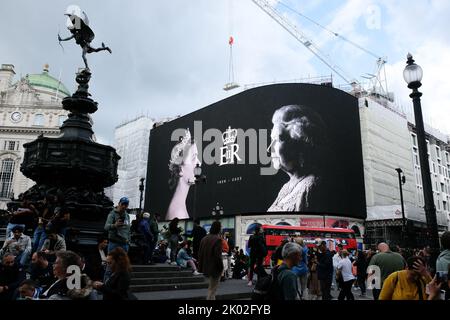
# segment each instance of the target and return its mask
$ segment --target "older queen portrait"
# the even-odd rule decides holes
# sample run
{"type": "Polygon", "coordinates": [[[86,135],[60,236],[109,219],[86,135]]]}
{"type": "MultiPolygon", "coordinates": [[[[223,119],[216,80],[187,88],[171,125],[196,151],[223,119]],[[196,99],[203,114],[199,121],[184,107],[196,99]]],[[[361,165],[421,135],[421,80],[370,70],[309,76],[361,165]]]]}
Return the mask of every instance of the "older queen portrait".
{"type": "Polygon", "coordinates": [[[277,197],[268,210],[270,212],[282,211],[287,212],[320,212],[328,207],[327,198],[330,192],[324,166],[327,160],[328,146],[327,128],[320,115],[309,107],[298,105],[286,105],[275,111],[272,119],[273,127],[271,134],[272,142],[270,146],[273,168],[283,170],[289,177],[289,181],[283,185],[277,197]]]}
{"type": "Polygon", "coordinates": [[[173,195],[168,208],[166,216],[167,221],[175,218],[182,219],[189,219],[189,214],[186,205],[186,201],[189,191],[191,185],[195,184],[195,180],[194,169],[197,164],[201,164],[198,158],[198,149],[195,141],[191,139],[191,135],[189,130],[185,130],[185,135],[173,148],[171,152],[171,158],[169,164],[170,177],[169,182],[169,188],[174,191],[173,195]]]}

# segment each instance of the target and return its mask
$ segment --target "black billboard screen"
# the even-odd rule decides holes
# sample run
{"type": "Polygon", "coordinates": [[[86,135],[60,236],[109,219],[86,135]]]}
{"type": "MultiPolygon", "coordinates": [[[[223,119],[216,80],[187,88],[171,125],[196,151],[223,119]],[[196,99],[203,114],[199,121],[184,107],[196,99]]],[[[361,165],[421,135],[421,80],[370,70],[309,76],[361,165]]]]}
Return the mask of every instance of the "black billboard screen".
{"type": "Polygon", "coordinates": [[[223,215],[277,213],[297,213],[344,216],[365,219],[366,209],[358,102],[356,98],[342,91],[330,87],[308,84],[282,84],[260,87],[246,91],[152,129],[150,139],[145,209],[160,214],[165,220],[210,217],[223,215]]]}

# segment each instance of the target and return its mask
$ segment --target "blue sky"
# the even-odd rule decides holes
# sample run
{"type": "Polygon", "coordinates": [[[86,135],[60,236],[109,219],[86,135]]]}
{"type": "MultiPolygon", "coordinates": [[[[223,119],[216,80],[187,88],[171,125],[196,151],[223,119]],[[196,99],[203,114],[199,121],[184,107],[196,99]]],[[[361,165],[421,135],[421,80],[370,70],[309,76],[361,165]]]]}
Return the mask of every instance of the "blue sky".
{"type": "MultiPolygon", "coordinates": [[[[229,55],[228,38],[231,32],[235,38],[234,51],[235,78],[241,85],[295,79],[310,76],[328,76],[331,71],[249,0],[174,0],[170,1],[72,0],[19,0],[2,3],[2,12],[7,12],[0,21],[0,63],[13,63],[18,74],[40,73],[45,62],[50,65],[50,73],[57,77],[61,71],[63,81],[70,91],[75,89],[74,74],[82,64],[80,49],[73,43],[65,43],[63,52],[56,39],[58,31],[64,36],[68,34],[63,15],[68,5],[77,4],[87,13],[96,36],[92,44],[99,47],[103,41],[112,48],[114,54],[101,53],[90,55],[89,60],[93,74],[90,90],[99,104],[99,111],[93,115],[95,132],[101,142],[113,143],[114,127],[141,114],[147,114],[155,118],[185,114],[237,93],[243,88],[228,92],[221,90],[228,79],[228,63],[229,55]]],[[[441,130],[450,133],[449,91],[450,47],[450,1],[434,0],[327,0],[282,0],[287,4],[311,18],[372,51],[389,59],[386,68],[389,90],[395,92],[398,103],[406,107],[411,104],[402,74],[406,61],[406,54],[410,51],[424,70],[423,101],[425,119],[441,130]],[[379,11],[379,21],[373,11],[379,11]]],[[[372,73],[375,67],[375,58],[335,38],[278,4],[279,9],[303,31],[340,66],[355,78],[366,73],[372,73]]],[[[338,84],[343,82],[334,76],[338,84]]]]}

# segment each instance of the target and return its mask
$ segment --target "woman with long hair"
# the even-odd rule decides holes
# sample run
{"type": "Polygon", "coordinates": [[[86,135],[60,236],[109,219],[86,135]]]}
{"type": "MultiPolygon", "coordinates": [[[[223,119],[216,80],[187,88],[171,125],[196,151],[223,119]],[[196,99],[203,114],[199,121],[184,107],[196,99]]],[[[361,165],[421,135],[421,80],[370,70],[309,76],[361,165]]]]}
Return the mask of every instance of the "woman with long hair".
{"type": "Polygon", "coordinates": [[[103,300],[129,300],[133,298],[129,291],[129,288],[131,280],[131,266],[129,258],[126,252],[120,247],[118,247],[108,253],[107,259],[107,263],[110,267],[112,271],[111,277],[104,283],[98,281],[94,282],[94,288],[101,292],[103,295],[103,300]]]}

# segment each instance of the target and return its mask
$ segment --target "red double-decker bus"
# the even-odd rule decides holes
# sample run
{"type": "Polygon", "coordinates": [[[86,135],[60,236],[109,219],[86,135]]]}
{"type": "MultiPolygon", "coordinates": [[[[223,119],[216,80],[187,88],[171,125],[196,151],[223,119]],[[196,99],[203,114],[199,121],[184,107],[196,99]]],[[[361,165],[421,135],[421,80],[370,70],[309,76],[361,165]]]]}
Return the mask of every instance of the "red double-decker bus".
{"type": "Polygon", "coordinates": [[[266,243],[268,251],[264,264],[266,265],[270,265],[270,258],[272,254],[285,238],[293,238],[300,237],[304,239],[304,243],[309,247],[312,247],[316,245],[316,240],[318,239],[327,241],[332,240],[328,243],[332,246],[342,244],[344,249],[351,250],[357,250],[357,243],[353,229],[333,228],[305,227],[299,226],[281,226],[263,225],[262,228],[264,231],[266,243]]]}

